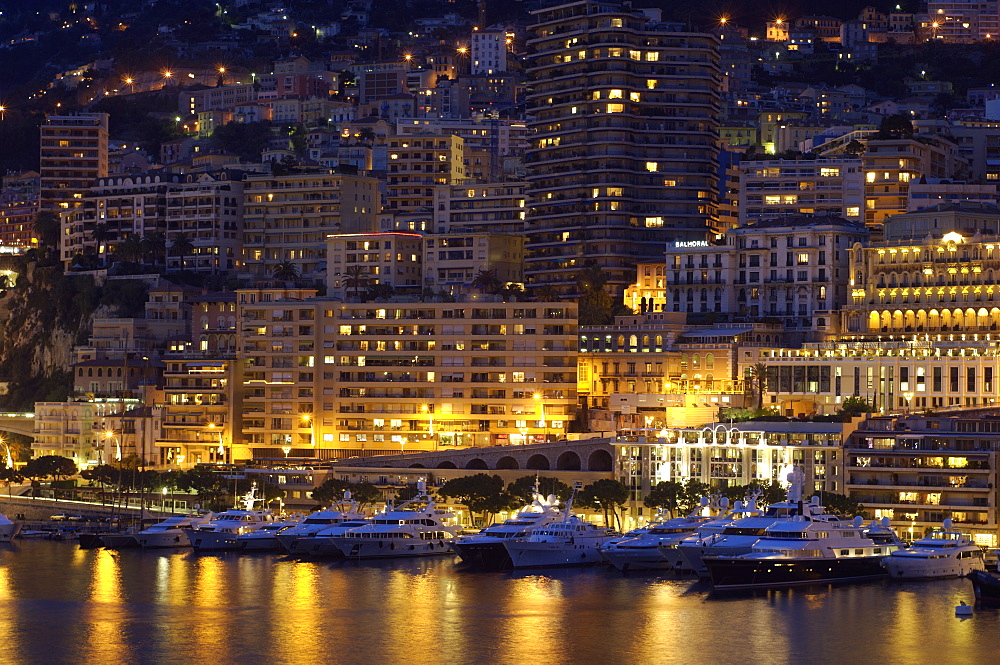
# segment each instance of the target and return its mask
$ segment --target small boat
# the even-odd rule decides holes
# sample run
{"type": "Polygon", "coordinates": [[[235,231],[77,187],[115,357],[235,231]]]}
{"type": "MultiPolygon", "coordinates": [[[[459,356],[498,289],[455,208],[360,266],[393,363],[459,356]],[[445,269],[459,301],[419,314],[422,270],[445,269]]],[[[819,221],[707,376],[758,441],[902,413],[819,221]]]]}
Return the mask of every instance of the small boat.
{"type": "Polygon", "coordinates": [[[885,564],[890,577],[897,579],[960,577],[968,575],[975,570],[985,570],[984,555],[982,549],[973,542],[970,534],[965,534],[953,528],[952,520],[946,518],[941,529],[936,529],[926,536],[914,542],[910,548],[896,550],[886,559],[885,564]]]}
{"type": "Polygon", "coordinates": [[[0,542],[10,542],[17,536],[21,529],[21,523],[13,521],[0,513],[0,542]]]}
{"type": "Polygon", "coordinates": [[[1000,606],[1000,578],[993,574],[984,570],[973,570],[968,576],[973,585],[976,601],[983,605],[994,606],[1000,606]]]}
{"type": "Polygon", "coordinates": [[[960,601],[960,603],[955,609],[956,616],[967,617],[973,615],[973,607],[965,603],[965,601],[960,601]]]}

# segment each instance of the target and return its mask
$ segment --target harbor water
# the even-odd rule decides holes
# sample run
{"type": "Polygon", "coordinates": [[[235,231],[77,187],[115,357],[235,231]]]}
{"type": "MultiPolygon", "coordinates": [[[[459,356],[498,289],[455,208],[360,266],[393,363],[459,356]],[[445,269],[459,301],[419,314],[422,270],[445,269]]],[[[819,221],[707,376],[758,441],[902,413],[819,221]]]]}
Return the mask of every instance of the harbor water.
{"type": "Polygon", "coordinates": [[[981,609],[969,620],[955,617],[956,604],[973,601],[972,585],[965,579],[902,583],[887,581],[728,595],[711,594],[707,585],[661,573],[624,575],[608,568],[499,573],[464,570],[452,556],[381,562],[307,562],[275,555],[197,554],[190,551],[82,550],[70,542],[25,541],[0,548],[0,662],[13,664],[70,663],[269,663],[470,663],[538,663],[546,665],[589,663],[969,663],[994,662],[1000,653],[1000,611],[981,609]]]}

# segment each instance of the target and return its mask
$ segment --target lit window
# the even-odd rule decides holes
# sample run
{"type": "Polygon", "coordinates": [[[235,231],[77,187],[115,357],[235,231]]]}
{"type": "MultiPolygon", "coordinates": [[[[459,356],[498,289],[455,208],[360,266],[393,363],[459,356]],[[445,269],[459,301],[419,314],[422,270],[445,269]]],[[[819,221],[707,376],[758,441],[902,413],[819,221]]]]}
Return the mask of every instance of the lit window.
{"type": "Polygon", "coordinates": [[[630,92],[629,97],[630,101],[635,102],[639,102],[640,100],[640,93],[636,92],[630,92]]]}
{"type": "Polygon", "coordinates": [[[866,175],[866,182],[870,183],[874,183],[876,178],[876,173],[874,172],[867,172],[866,175]]]}
{"type": "Polygon", "coordinates": [[[607,113],[620,113],[624,111],[624,104],[614,103],[616,104],[607,104],[607,113]]]}
{"type": "Polygon", "coordinates": [[[629,53],[629,58],[635,60],[640,60],[641,58],[641,52],[637,50],[630,50],[629,53]]]}
{"type": "Polygon", "coordinates": [[[645,217],[645,226],[648,228],[658,228],[663,227],[664,223],[663,217],[645,217]]]}
{"type": "Polygon", "coordinates": [[[659,52],[647,52],[645,55],[645,60],[653,62],[659,60],[659,52]]]}
{"type": "Polygon", "coordinates": [[[646,170],[650,172],[656,172],[658,169],[658,162],[646,162],[646,170]]]}
{"type": "Polygon", "coordinates": [[[608,95],[608,99],[623,99],[623,89],[610,89],[608,95]]]}
{"type": "Polygon", "coordinates": [[[647,79],[646,82],[646,87],[649,89],[655,89],[657,83],[656,79],[647,79]]]}

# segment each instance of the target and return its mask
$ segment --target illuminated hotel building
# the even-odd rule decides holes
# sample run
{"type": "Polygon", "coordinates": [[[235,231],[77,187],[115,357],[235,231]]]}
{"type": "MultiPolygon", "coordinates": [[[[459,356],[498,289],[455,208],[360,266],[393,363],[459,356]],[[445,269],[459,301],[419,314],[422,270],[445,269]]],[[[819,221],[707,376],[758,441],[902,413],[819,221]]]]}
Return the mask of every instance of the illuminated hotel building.
{"type": "Polygon", "coordinates": [[[432,302],[350,303],[314,297],[307,290],[248,289],[238,291],[243,401],[241,442],[254,457],[279,457],[274,453],[288,446],[291,456],[324,458],[377,455],[448,446],[466,447],[541,441],[565,435],[576,404],[577,309],[575,303],[432,302]]]}
{"type": "Polygon", "coordinates": [[[536,288],[546,284],[567,295],[576,290],[576,275],[589,261],[598,264],[608,276],[609,286],[620,291],[635,280],[635,264],[660,258],[666,241],[704,238],[713,230],[717,218],[718,140],[722,80],[716,36],[686,31],[681,25],[660,23],[657,10],[637,10],[624,3],[579,0],[551,5],[534,11],[529,68],[532,84],[526,102],[534,137],[525,159],[529,189],[527,277],[536,288]]]}
{"type": "Polygon", "coordinates": [[[1000,420],[950,414],[942,417],[880,417],[862,421],[845,444],[846,487],[852,498],[865,506],[867,512],[876,519],[888,517],[901,535],[920,538],[928,529],[939,527],[944,519],[951,519],[957,528],[971,533],[979,546],[997,547],[997,465],[1000,448],[1000,420]]]}
{"type": "Polygon", "coordinates": [[[664,430],[659,437],[619,436],[615,444],[617,476],[631,489],[633,501],[641,501],[657,482],[696,480],[717,488],[746,485],[752,483],[784,482],[794,466],[805,473],[805,497],[821,492],[844,492],[842,472],[843,443],[855,427],[850,423],[783,422],[748,423],[735,424],[713,423],[702,427],[664,430]]]}
{"type": "Polygon", "coordinates": [[[752,219],[769,218],[784,214],[814,214],[838,216],[854,222],[863,221],[862,213],[864,194],[861,160],[857,158],[825,158],[810,160],[786,160],[744,161],[740,163],[739,216],[741,224],[752,219]]]}

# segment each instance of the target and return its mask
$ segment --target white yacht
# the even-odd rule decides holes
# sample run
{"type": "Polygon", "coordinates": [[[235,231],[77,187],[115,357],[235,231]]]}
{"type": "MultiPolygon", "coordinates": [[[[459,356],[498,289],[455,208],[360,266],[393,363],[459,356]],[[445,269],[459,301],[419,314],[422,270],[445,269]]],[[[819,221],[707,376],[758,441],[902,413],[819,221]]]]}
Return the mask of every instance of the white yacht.
{"type": "Polygon", "coordinates": [[[311,536],[304,536],[296,537],[288,546],[288,552],[294,556],[343,558],[344,554],[339,547],[340,537],[355,529],[372,523],[372,518],[361,518],[345,520],[325,527],[311,536]]]}
{"type": "Polygon", "coordinates": [[[703,541],[717,534],[721,534],[734,523],[739,520],[762,516],[763,512],[758,506],[760,492],[755,492],[746,497],[746,501],[736,501],[733,510],[717,518],[708,521],[696,527],[693,532],[682,537],[663,544],[661,548],[661,554],[671,569],[679,573],[688,573],[692,572],[681,549],[694,543],[703,541]]]}
{"type": "Polygon", "coordinates": [[[258,529],[238,535],[236,539],[236,549],[249,552],[276,552],[282,549],[277,537],[281,533],[300,524],[302,520],[300,517],[265,524],[258,529]]]}
{"type": "Polygon", "coordinates": [[[956,577],[968,576],[973,570],[985,570],[984,555],[983,550],[971,540],[971,536],[954,529],[950,519],[945,519],[941,529],[936,529],[926,536],[914,542],[910,548],[894,551],[885,561],[885,566],[890,577],[897,579],[956,577]]]}
{"type": "Polygon", "coordinates": [[[720,589],[769,588],[803,584],[859,580],[885,575],[884,560],[903,544],[898,539],[872,538],[859,516],[852,522],[843,522],[832,516],[822,515],[816,518],[801,513],[790,520],[780,521],[767,528],[764,535],[754,544],[751,553],[734,556],[706,556],[703,560],[708,569],[714,587],[720,589]]]}
{"type": "Polygon", "coordinates": [[[539,494],[536,487],[532,503],[504,522],[492,525],[475,534],[459,536],[452,543],[452,548],[465,563],[483,568],[497,569],[510,567],[511,561],[504,543],[506,539],[524,537],[533,529],[543,526],[560,519],[562,515],[557,506],[558,502],[554,495],[544,497],[539,494]]]}
{"type": "Polygon", "coordinates": [[[679,572],[693,572],[702,577],[708,577],[708,570],[702,559],[708,556],[737,556],[751,552],[754,544],[764,536],[767,528],[778,523],[788,521],[800,514],[819,520],[824,513],[818,497],[813,496],[807,504],[802,501],[804,474],[796,468],[787,476],[790,483],[786,500],[769,505],[762,514],[758,513],[745,516],[726,525],[718,532],[694,536],[681,542],[669,556],[676,556],[675,569],[679,572]]]}
{"type": "Polygon", "coordinates": [[[561,520],[533,529],[525,537],[506,539],[504,545],[515,569],[520,568],[583,565],[602,563],[603,559],[598,549],[601,545],[621,535],[610,529],[602,528],[581,519],[571,513],[573,495],[566,506],[561,520]]]}
{"type": "Polygon", "coordinates": [[[13,538],[17,536],[21,529],[22,524],[11,520],[4,515],[0,514],[0,542],[10,542],[13,538]]]}
{"type": "Polygon", "coordinates": [[[454,515],[438,508],[426,490],[425,483],[421,480],[418,484],[418,495],[396,507],[391,507],[373,518],[371,523],[348,530],[344,534],[327,539],[347,558],[395,558],[445,554],[450,552],[450,545],[459,529],[452,519],[454,515]]]}
{"type": "MultiPolygon", "coordinates": [[[[345,491],[343,501],[339,504],[328,509],[319,510],[312,513],[298,524],[283,530],[276,536],[281,547],[285,552],[294,553],[293,545],[297,539],[306,539],[311,538],[329,527],[351,521],[365,520],[368,518],[358,510],[358,504],[352,500],[350,491],[345,491]]],[[[352,525],[360,527],[364,523],[352,525]]]]}
{"type": "MultiPolygon", "coordinates": [[[[668,547],[674,546],[697,529],[725,518],[714,518],[706,516],[707,501],[703,499],[702,505],[687,516],[663,520],[652,524],[643,532],[622,538],[616,538],[598,547],[602,557],[616,568],[624,572],[632,570],[670,569],[672,565],[666,555],[668,547]]],[[[728,507],[728,500],[723,496],[718,507],[724,512],[728,507]]],[[[742,511],[742,502],[737,501],[737,507],[742,511]]]]}
{"type": "Polygon", "coordinates": [[[191,543],[184,529],[197,527],[212,520],[214,514],[210,512],[203,514],[192,513],[190,514],[173,516],[131,535],[138,546],[144,548],[161,548],[190,547],[191,543]]]}
{"type": "Polygon", "coordinates": [[[229,510],[216,514],[211,521],[197,526],[183,529],[195,551],[212,551],[233,550],[237,548],[237,536],[254,531],[267,524],[275,522],[275,517],[270,510],[256,510],[252,507],[260,500],[256,496],[256,485],[242,498],[243,508],[229,510]]]}

